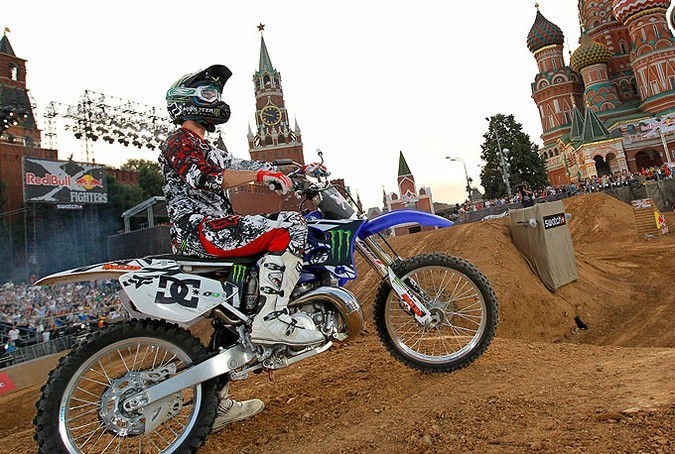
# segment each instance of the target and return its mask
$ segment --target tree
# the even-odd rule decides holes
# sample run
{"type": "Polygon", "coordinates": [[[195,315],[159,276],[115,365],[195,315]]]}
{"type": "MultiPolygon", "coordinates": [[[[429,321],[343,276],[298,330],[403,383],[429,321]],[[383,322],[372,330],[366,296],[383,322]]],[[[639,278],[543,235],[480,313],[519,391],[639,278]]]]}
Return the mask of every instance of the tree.
{"type": "Polygon", "coordinates": [[[486,164],[480,174],[482,186],[485,190],[485,197],[489,199],[507,196],[507,186],[504,177],[507,176],[512,196],[515,192],[515,188],[524,181],[528,181],[533,189],[541,189],[549,185],[544,161],[538,153],[539,147],[531,142],[529,136],[522,131],[522,125],[516,122],[513,115],[496,114],[489,119],[489,129],[483,136],[485,140],[481,146],[482,150],[481,157],[486,164]]]}
{"type": "Polygon", "coordinates": [[[153,196],[159,195],[163,195],[162,187],[164,183],[164,179],[158,162],[142,159],[128,159],[121,167],[122,170],[130,170],[138,172],[138,181],[141,189],[143,200],[145,200],[153,196]]]}
{"type": "Polygon", "coordinates": [[[121,217],[123,212],[135,206],[145,200],[140,186],[120,184],[111,174],[106,174],[106,182],[108,190],[108,204],[103,208],[102,218],[106,218],[106,234],[114,234],[123,227],[123,221],[121,217]]]}

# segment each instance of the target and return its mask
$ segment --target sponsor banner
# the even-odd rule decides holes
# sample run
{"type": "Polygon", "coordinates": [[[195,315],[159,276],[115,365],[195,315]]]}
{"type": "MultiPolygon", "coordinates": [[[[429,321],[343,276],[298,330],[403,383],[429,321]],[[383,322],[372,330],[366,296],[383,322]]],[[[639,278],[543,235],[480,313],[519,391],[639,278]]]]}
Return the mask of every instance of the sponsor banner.
{"type": "Polygon", "coordinates": [[[643,209],[652,208],[653,206],[652,200],[648,198],[649,199],[642,199],[632,200],[631,203],[634,209],[643,209]]]}
{"type": "Polygon", "coordinates": [[[550,229],[561,226],[566,225],[566,218],[564,213],[560,213],[556,214],[550,215],[543,217],[543,224],[545,230],[550,229]]]}
{"type": "Polygon", "coordinates": [[[675,131],[675,117],[665,116],[667,117],[653,119],[641,120],[639,124],[640,128],[643,133],[644,137],[653,137],[658,135],[661,133],[665,134],[669,132],[675,131]]]}
{"type": "Polygon", "coordinates": [[[43,202],[60,204],[56,208],[69,209],[76,209],[73,205],[88,204],[100,204],[107,203],[108,199],[105,178],[105,168],[98,165],[69,161],[61,161],[23,157],[23,178],[24,202],[43,202]]]}
{"type": "Polygon", "coordinates": [[[56,206],[57,209],[68,210],[79,210],[83,209],[83,205],[79,204],[66,204],[58,203],[56,206]]]}
{"type": "Polygon", "coordinates": [[[2,372],[1,374],[0,372],[0,395],[13,391],[17,388],[7,373],[2,372]]]}
{"type": "Polygon", "coordinates": [[[654,213],[657,230],[658,229],[660,230],[662,234],[665,234],[669,233],[669,229],[666,223],[665,218],[658,210],[655,210],[654,213]]]}

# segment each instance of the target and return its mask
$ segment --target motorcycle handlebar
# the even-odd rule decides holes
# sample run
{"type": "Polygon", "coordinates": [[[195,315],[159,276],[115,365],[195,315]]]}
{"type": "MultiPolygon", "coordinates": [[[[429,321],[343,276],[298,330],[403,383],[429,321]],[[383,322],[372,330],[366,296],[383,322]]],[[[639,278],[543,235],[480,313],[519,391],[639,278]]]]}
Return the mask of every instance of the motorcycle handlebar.
{"type": "Polygon", "coordinates": [[[289,165],[301,166],[300,164],[295,162],[291,159],[280,159],[273,161],[272,165],[277,166],[291,166],[289,165]]]}
{"type": "MultiPolygon", "coordinates": [[[[288,158],[274,160],[272,164],[277,167],[285,167],[294,166],[295,170],[291,171],[287,175],[293,182],[293,191],[298,195],[308,195],[312,192],[320,189],[313,183],[307,180],[306,176],[302,173],[303,165],[288,158]]],[[[268,186],[271,190],[281,194],[281,186],[271,182],[268,186]]],[[[323,152],[319,149],[316,150],[320,160],[319,164],[322,165],[324,164],[323,152]]]]}

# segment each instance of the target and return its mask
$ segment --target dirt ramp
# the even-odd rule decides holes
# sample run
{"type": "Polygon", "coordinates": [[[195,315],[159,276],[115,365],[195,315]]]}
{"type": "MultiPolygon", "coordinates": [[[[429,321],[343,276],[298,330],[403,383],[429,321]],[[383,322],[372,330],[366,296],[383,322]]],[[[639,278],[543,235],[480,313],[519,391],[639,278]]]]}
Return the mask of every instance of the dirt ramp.
{"type": "Polygon", "coordinates": [[[604,193],[594,193],[586,195],[568,198],[563,200],[567,212],[571,213],[572,217],[569,226],[577,250],[584,250],[588,248],[598,250],[598,243],[603,244],[610,242],[620,244],[633,243],[641,240],[636,232],[632,206],[604,193]]]}
{"type": "MultiPolygon", "coordinates": [[[[512,243],[507,219],[499,219],[455,226],[426,233],[390,238],[390,242],[402,257],[435,251],[443,252],[462,257],[473,263],[488,277],[498,296],[500,307],[500,323],[497,333],[498,337],[528,340],[581,342],[605,345],[675,347],[675,332],[672,328],[672,317],[667,316],[675,302],[672,284],[675,279],[675,227],[672,213],[665,213],[674,233],[646,241],[637,235],[631,206],[602,192],[564,199],[565,211],[573,214],[569,226],[573,239],[579,279],[551,292],[544,286],[512,243]],[[590,329],[580,331],[575,320],[577,315],[590,329]]],[[[360,279],[347,285],[359,298],[370,321],[372,297],[379,282],[378,276],[357,258],[360,279]]]]}
{"type": "MultiPolygon", "coordinates": [[[[500,322],[497,333],[498,337],[551,341],[560,339],[576,327],[574,320],[576,313],[575,304],[547,290],[512,243],[507,218],[454,226],[450,228],[389,239],[391,245],[404,257],[436,251],[458,256],[470,261],[484,273],[492,284],[500,303],[500,322]]],[[[368,269],[362,261],[357,260],[358,271],[366,277],[349,284],[349,288],[356,293],[363,305],[369,320],[373,291],[378,284],[377,275],[368,269]]]]}

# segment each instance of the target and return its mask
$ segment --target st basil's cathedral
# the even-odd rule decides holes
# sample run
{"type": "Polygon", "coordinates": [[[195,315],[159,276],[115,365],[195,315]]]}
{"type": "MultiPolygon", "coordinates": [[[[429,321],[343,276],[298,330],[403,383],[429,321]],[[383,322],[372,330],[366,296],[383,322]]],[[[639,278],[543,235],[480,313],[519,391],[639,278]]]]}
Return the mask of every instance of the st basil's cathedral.
{"type": "Polygon", "coordinates": [[[563,47],[565,40],[562,30],[543,15],[538,6],[535,21],[527,36],[527,45],[536,60],[539,72],[531,85],[532,96],[540,114],[543,146],[540,152],[546,161],[549,180],[555,186],[586,179],[625,172],[638,173],[643,169],[675,162],[675,41],[666,16],[671,0],[579,0],[578,7],[581,30],[579,45],[565,64],[563,47]]]}

